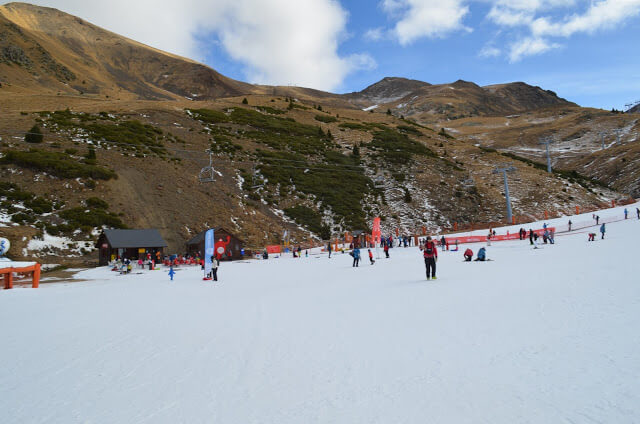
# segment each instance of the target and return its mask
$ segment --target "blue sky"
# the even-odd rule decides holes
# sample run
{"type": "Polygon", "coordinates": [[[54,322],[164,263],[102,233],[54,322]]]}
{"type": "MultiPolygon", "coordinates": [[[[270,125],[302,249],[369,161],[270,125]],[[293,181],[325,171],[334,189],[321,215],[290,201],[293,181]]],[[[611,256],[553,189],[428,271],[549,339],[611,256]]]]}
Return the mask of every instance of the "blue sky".
{"type": "MultiPolygon", "coordinates": [[[[561,96],[584,106],[622,109],[625,104],[640,99],[640,15],[624,20],[615,26],[598,29],[591,33],[579,33],[564,37],[553,38],[554,47],[545,52],[511,60],[506,51],[496,56],[480,55],[486,45],[503,51],[519,37],[527,36],[521,28],[503,28],[486,18],[493,6],[488,2],[470,3],[468,13],[463,20],[466,29],[435,37],[422,37],[402,46],[391,34],[383,34],[394,27],[396,20],[385,12],[381,4],[362,0],[341,1],[342,6],[348,13],[346,32],[338,50],[341,57],[365,51],[375,62],[375,67],[350,72],[335,91],[342,92],[358,91],[386,76],[398,76],[436,83],[452,82],[461,79],[484,85],[516,81],[522,81],[555,91],[561,96]],[[365,36],[368,30],[382,28],[382,39],[373,40],[365,36]]],[[[242,64],[229,58],[223,49],[216,49],[206,59],[222,73],[237,79],[246,79],[242,64]]],[[[551,10],[549,16],[562,21],[568,15],[583,12],[589,8],[586,2],[577,2],[574,7],[551,10]]]]}
{"type": "Polygon", "coordinates": [[[334,92],[358,91],[386,76],[399,76],[435,83],[451,82],[462,79],[482,85],[521,81],[557,92],[560,96],[584,106],[622,109],[625,104],[640,99],[640,0],[253,0],[184,0],[180,2],[113,0],[109,2],[87,2],[83,0],[34,0],[38,4],[55,7],[146,44],[204,62],[229,77],[254,83],[307,86],[334,92]]]}

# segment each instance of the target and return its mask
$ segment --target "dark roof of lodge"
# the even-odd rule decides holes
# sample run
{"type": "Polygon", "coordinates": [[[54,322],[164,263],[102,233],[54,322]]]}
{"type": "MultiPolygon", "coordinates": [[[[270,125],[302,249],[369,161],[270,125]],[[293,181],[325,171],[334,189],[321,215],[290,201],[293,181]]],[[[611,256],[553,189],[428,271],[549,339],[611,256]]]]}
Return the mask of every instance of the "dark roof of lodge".
{"type": "MultiPolygon", "coordinates": [[[[199,233],[187,242],[187,245],[196,244],[200,243],[204,240],[205,234],[208,230],[205,230],[199,233]]],[[[214,228],[214,235],[215,237],[215,233],[219,231],[223,231],[228,234],[235,238],[244,243],[244,241],[235,235],[231,232],[222,227],[217,227],[219,228],[214,228]]]]}
{"type": "Polygon", "coordinates": [[[167,244],[156,229],[135,229],[131,230],[121,229],[108,229],[103,232],[112,248],[131,248],[154,247],[167,247],[167,244]]]}

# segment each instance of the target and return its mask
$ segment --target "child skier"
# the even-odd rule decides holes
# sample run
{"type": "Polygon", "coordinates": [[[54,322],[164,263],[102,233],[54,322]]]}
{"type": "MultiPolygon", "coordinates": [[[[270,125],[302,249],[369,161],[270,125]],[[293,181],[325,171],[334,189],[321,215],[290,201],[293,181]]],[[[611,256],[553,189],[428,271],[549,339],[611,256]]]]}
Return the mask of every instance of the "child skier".
{"type": "Polygon", "coordinates": [[[368,254],[370,261],[370,262],[372,266],[375,262],[375,260],[373,258],[373,254],[371,250],[372,249],[368,249],[368,254]]]}
{"type": "Polygon", "coordinates": [[[483,246],[482,248],[480,248],[477,254],[477,259],[476,257],[475,261],[486,261],[486,250],[483,246]]]}
{"type": "Polygon", "coordinates": [[[175,274],[175,272],[172,266],[171,266],[169,271],[168,274],[170,276],[170,280],[173,281],[173,278],[175,274]]]}
{"type": "Polygon", "coordinates": [[[218,281],[217,273],[220,263],[220,255],[218,255],[212,257],[212,273],[213,281],[218,281]]]}
{"type": "Polygon", "coordinates": [[[432,276],[435,281],[436,277],[436,264],[438,255],[436,245],[432,240],[430,236],[428,236],[424,246],[421,247],[426,268],[426,277],[429,281],[432,276]]]}
{"type": "Polygon", "coordinates": [[[469,248],[467,248],[464,253],[464,255],[465,261],[470,262],[472,259],[473,255],[473,251],[469,248]]]}
{"type": "Polygon", "coordinates": [[[391,257],[389,255],[389,244],[387,241],[385,244],[384,242],[384,247],[383,249],[386,256],[386,258],[387,258],[391,257]]]}
{"type": "Polygon", "coordinates": [[[605,233],[606,232],[605,223],[603,223],[600,228],[601,235],[601,239],[604,239],[605,233]]]}

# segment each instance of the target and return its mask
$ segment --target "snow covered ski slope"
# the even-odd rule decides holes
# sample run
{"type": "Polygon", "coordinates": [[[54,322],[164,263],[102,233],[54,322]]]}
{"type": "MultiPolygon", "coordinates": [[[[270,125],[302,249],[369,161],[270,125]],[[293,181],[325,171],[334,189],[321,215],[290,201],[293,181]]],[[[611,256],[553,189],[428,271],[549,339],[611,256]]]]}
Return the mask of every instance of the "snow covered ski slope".
{"type": "MultiPolygon", "coordinates": [[[[203,282],[199,269],[179,270],[172,283],[165,271],[147,271],[139,275],[117,276],[106,268],[83,271],[77,277],[88,281],[43,285],[39,290],[17,289],[0,293],[0,421],[5,423],[288,423],[640,423],[640,266],[637,256],[640,225],[632,205],[630,219],[607,224],[606,239],[587,243],[587,228],[570,235],[557,234],[556,244],[533,250],[527,241],[496,242],[486,249],[491,262],[462,263],[462,252],[439,252],[438,280],[426,282],[422,257],[417,248],[392,248],[390,259],[379,258],[373,266],[366,259],[355,269],[348,254],[221,264],[219,283],[203,282]]],[[[619,214],[618,209],[600,212],[601,219],[619,214]]],[[[476,252],[480,244],[470,246],[476,252]]]]}

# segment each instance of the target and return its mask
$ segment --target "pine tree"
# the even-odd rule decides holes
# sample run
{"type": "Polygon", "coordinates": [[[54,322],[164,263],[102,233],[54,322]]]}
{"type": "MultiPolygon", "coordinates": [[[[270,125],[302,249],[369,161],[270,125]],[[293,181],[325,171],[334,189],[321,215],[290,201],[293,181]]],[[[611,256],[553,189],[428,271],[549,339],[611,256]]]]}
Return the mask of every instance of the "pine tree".
{"type": "Polygon", "coordinates": [[[359,146],[357,142],[356,144],[354,144],[352,152],[352,156],[357,158],[361,157],[360,156],[359,146]]]}
{"type": "Polygon", "coordinates": [[[243,97],[242,104],[247,105],[248,105],[248,101],[246,97],[244,99],[243,97]]]}
{"type": "Polygon", "coordinates": [[[30,143],[42,143],[43,141],[43,134],[40,128],[36,123],[29,131],[29,132],[25,134],[25,139],[24,137],[25,142],[30,143]]]}
{"type": "Polygon", "coordinates": [[[392,113],[390,109],[388,109],[386,113],[388,115],[392,115],[392,113]]]}

